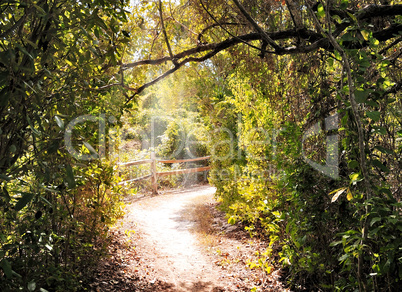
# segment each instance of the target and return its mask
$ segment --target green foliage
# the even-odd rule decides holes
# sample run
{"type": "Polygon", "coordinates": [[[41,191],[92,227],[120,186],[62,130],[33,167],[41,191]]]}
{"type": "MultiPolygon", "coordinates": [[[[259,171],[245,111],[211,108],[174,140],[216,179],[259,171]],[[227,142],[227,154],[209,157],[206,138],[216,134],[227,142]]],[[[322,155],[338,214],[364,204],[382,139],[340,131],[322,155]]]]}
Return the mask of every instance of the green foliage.
{"type": "MultiPolygon", "coordinates": [[[[154,70],[148,74],[154,78],[162,77],[179,68],[175,62],[181,62],[186,73],[195,68],[200,78],[195,82],[199,107],[210,136],[209,150],[212,156],[211,182],[215,184],[222,208],[228,213],[228,223],[242,221],[251,235],[262,234],[269,240],[269,249],[279,251],[280,261],[287,270],[289,285],[296,290],[343,291],[396,291],[400,285],[400,257],[401,243],[397,238],[400,233],[401,137],[401,73],[400,13],[388,6],[374,5],[368,1],[322,1],[316,4],[293,1],[242,1],[247,13],[237,11],[226,1],[190,1],[182,10],[183,29],[176,31],[173,14],[165,18],[175,58],[156,59],[166,55],[165,48],[166,39],[147,36],[154,41],[146,43],[143,55],[146,61],[154,50],[159,53],[154,62],[166,62],[158,68],[166,71],[154,70]],[[196,62],[208,58],[207,62],[186,67],[186,59],[196,62]],[[327,118],[336,115],[340,120],[333,125],[327,125],[327,118]],[[331,177],[325,175],[325,167],[332,169],[331,177]],[[240,39],[248,45],[237,44],[240,39]],[[195,50],[187,50],[192,43],[195,50]],[[217,54],[221,47],[228,48],[217,54]],[[211,14],[215,18],[211,25],[211,14]],[[392,15],[385,16],[392,9],[392,15]],[[168,67],[171,60],[174,67],[168,67]]],[[[183,129],[176,120],[168,123],[161,148],[163,155],[170,155],[182,141],[183,129]]],[[[147,8],[137,8],[136,13],[158,22],[154,3],[150,3],[147,8]]],[[[148,95],[145,105],[149,109],[157,109],[156,102],[164,102],[160,95],[148,95]]],[[[263,257],[252,265],[263,267],[266,261],[263,257]]],[[[180,104],[180,98],[166,99],[175,105],[180,104]]],[[[149,29],[154,26],[151,21],[141,25],[149,29]]],[[[165,86],[165,91],[178,92],[165,86]]],[[[189,80],[181,75],[185,83],[189,80]]],[[[398,5],[394,0],[390,5],[398,5]]]]}
{"type": "MultiPolygon", "coordinates": [[[[115,116],[118,120],[121,110],[122,92],[111,88],[107,91],[100,90],[114,73],[110,68],[122,54],[122,46],[127,40],[120,32],[120,26],[126,19],[123,1],[103,1],[1,1],[0,8],[2,16],[0,20],[0,194],[0,291],[76,291],[82,288],[84,275],[88,276],[99,258],[105,251],[107,228],[122,214],[118,196],[117,181],[112,164],[104,159],[93,163],[75,160],[64,144],[66,127],[69,122],[83,114],[115,116]]],[[[83,153],[100,152],[104,143],[99,128],[95,123],[86,122],[77,125],[71,134],[73,147],[83,153]]],[[[109,124],[103,133],[107,136],[109,124]]]]}
{"type": "Polygon", "coordinates": [[[230,222],[242,221],[251,235],[262,234],[269,242],[267,253],[250,266],[261,268],[268,273],[272,263],[268,258],[272,251],[279,251],[280,261],[287,270],[289,285],[296,289],[328,291],[397,291],[401,281],[401,173],[402,130],[400,12],[381,5],[366,6],[370,1],[323,1],[311,7],[305,2],[300,8],[295,1],[242,1],[259,26],[275,39],[276,49],[255,33],[255,25],[246,25],[244,15],[229,7],[227,1],[195,1],[172,3],[162,2],[163,12],[159,13],[156,1],[134,6],[131,16],[124,9],[128,1],[1,1],[0,39],[0,287],[2,291],[24,290],[77,291],[81,280],[103,249],[107,229],[121,214],[115,169],[103,154],[120,154],[122,160],[140,156],[152,147],[162,156],[174,158],[212,154],[211,180],[218,188],[217,194],[230,222]],[[92,122],[78,123],[72,132],[72,146],[62,144],[70,121],[85,113],[96,117],[92,122]],[[339,157],[336,176],[330,178],[315,169],[337,153],[339,157]],[[70,147],[99,158],[96,162],[78,161],[70,155],[70,147]],[[108,143],[108,134],[119,133],[110,127],[122,126],[122,149],[108,143]],[[338,114],[340,122],[338,130],[326,126],[326,117],[338,114]],[[160,80],[179,69],[177,75],[149,90],[149,79],[160,80]],[[146,94],[135,104],[121,105],[145,89],[146,94]],[[229,29],[250,46],[240,46],[236,37],[227,39],[229,29]],[[339,147],[327,143],[330,136],[339,138],[339,147]],[[211,14],[226,23],[218,25],[210,19],[211,14]],[[131,108],[140,111],[128,113],[119,121],[123,111],[131,108]],[[304,139],[307,132],[314,127],[320,130],[304,139]],[[128,84],[145,84],[142,88],[129,88],[128,84]],[[170,42],[170,54],[176,54],[177,59],[165,54],[170,42]],[[101,123],[105,124],[105,134],[98,129],[101,123]],[[160,15],[164,16],[164,28],[160,27],[160,15]],[[124,61],[135,62],[117,69],[124,61]],[[167,38],[160,37],[162,28],[166,31],[167,38]]]}
{"type": "MultiPolygon", "coordinates": [[[[214,117],[209,123],[232,130],[231,140],[234,152],[226,145],[222,145],[222,141],[230,140],[227,132],[221,130],[211,137],[216,145],[214,168],[211,172],[211,180],[217,187],[221,206],[227,213],[229,223],[242,221],[251,235],[265,235],[271,249],[279,251],[279,261],[289,274],[288,279],[294,289],[318,289],[322,291],[375,291],[394,290],[400,285],[401,249],[400,232],[401,216],[399,187],[401,180],[399,159],[401,148],[399,142],[394,143],[400,129],[401,102],[399,93],[391,95],[387,92],[400,77],[392,76],[392,66],[377,55],[377,47],[374,41],[371,48],[348,52],[348,56],[353,62],[352,75],[356,88],[356,99],[361,105],[360,119],[364,127],[364,140],[370,176],[366,178],[362,175],[358,144],[359,137],[349,99],[347,86],[339,87],[337,82],[346,82],[342,75],[342,68],[326,52],[321,55],[321,67],[314,67],[311,73],[291,74],[287,81],[294,86],[281,85],[287,93],[288,98],[283,98],[280,91],[267,90],[268,84],[280,81],[287,72],[271,72],[265,85],[248,78],[249,65],[240,68],[226,79],[226,93],[210,100],[214,107],[214,117]],[[339,155],[339,178],[335,180],[327,177],[306,163],[306,158],[324,165],[328,152],[337,151],[339,155]],[[317,122],[324,124],[324,118],[337,112],[340,118],[339,131],[324,131],[301,142],[304,133],[317,122]],[[330,135],[339,135],[339,149],[328,148],[326,138],[330,135]],[[370,67],[377,69],[380,75],[372,79],[359,77],[370,67]],[[370,190],[366,189],[365,180],[370,180],[370,190]],[[303,88],[309,86],[308,99],[303,88]],[[303,146],[305,158],[300,152],[303,146]],[[300,85],[298,93],[295,84],[300,85]]],[[[290,61],[293,68],[307,60],[295,57],[290,61]]],[[[283,66],[290,60],[285,57],[277,59],[277,67],[283,66]]],[[[261,256],[261,263],[253,263],[254,267],[267,261],[267,257],[261,256]]],[[[259,72],[267,70],[263,65],[253,69],[259,72]]]]}
{"type": "MultiPolygon", "coordinates": [[[[67,182],[72,178],[65,177],[65,182],[54,188],[31,185],[29,189],[30,193],[21,193],[15,190],[18,186],[18,182],[10,181],[7,186],[10,190],[10,202],[5,202],[6,211],[0,218],[4,227],[1,245],[2,268],[7,278],[2,280],[2,289],[9,290],[17,289],[30,281],[34,281],[41,287],[51,291],[62,291],[67,288],[73,292],[79,286],[83,276],[88,275],[97,259],[104,251],[108,226],[114,223],[122,214],[122,207],[119,203],[119,197],[113,165],[105,161],[83,167],[74,167],[75,173],[73,178],[78,178],[76,188],[70,188],[67,182]],[[23,200],[26,207],[20,209],[23,200]],[[11,207],[16,200],[15,208],[11,207]],[[29,200],[25,199],[29,195],[29,200]]],[[[63,181],[64,174],[60,173],[59,181],[63,181]]]]}
{"type": "MultiPolygon", "coordinates": [[[[210,152],[209,145],[209,139],[207,129],[196,106],[196,97],[186,91],[199,81],[190,71],[178,76],[174,76],[159,83],[157,87],[149,89],[138,101],[138,108],[134,111],[125,113],[122,119],[122,125],[119,130],[120,134],[119,158],[120,162],[125,162],[142,159],[150,159],[150,151],[155,151],[158,158],[171,160],[176,159],[185,159],[208,156],[210,152]]],[[[205,180],[205,175],[199,174],[165,176],[160,178],[158,184],[162,186],[174,187],[182,183],[192,183],[205,180]]],[[[141,165],[122,170],[123,181],[149,174],[149,165],[141,165]]],[[[170,171],[176,169],[188,168],[206,165],[207,160],[193,163],[157,164],[157,171],[170,171]]],[[[135,184],[136,187],[150,189],[149,179],[135,184]]],[[[126,188],[129,189],[132,185],[126,188]]]]}
{"type": "Polygon", "coordinates": [[[159,156],[171,159],[180,159],[206,156],[208,153],[205,137],[205,131],[202,124],[190,121],[183,122],[183,119],[177,118],[168,124],[164,133],[161,137],[161,144],[157,148],[157,152],[159,156]],[[197,132],[193,130],[197,128],[197,132]]]}

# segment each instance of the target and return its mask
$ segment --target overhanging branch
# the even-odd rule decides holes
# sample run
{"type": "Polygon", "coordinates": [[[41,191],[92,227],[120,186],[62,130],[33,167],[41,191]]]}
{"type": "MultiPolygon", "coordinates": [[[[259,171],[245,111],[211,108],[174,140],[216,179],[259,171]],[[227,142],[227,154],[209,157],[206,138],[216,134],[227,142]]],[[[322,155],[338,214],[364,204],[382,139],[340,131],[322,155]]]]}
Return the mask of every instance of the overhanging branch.
{"type": "MultiPolygon", "coordinates": [[[[261,26],[258,30],[255,26],[257,32],[240,35],[236,35],[219,42],[207,44],[201,44],[176,54],[169,52],[169,56],[164,56],[160,58],[151,60],[143,60],[121,65],[121,70],[126,70],[137,67],[147,65],[159,65],[169,61],[173,61],[175,66],[154,79],[137,88],[133,88],[126,85],[118,84],[106,85],[101,89],[119,85],[129,90],[134,91],[134,95],[127,100],[127,103],[144,90],[165,78],[179,69],[184,65],[190,62],[202,62],[213,57],[222,51],[242,43],[249,45],[253,41],[264,41],[273,46],[275,50],[266,53],[281,55],[300,54],[307,53],[321,49],[332,51],[335,49],[333,40],[330,40],[326,34],[305,28],[297,29],[290,29],[282,31],[272,32],[260,32],[261,26]],[[299,45],[284,47],[277,45],[276,41],[290,41],[299,45]],[[303,40],[298,43],[297,40],[303,40]]],[[[359,21],[373,16],[402,15],[402,5],[387,6],[370,6],[355,12],[348,11],[349,14],[342,10],[329,10],[331,15],[340,15],[344,12],[349,16],[353,13],[359,21]]],[[[402,24],[396,23],[385,29],[373,33],[373,37],[377,39],[382,43],[388,40],[396,38],[400,31],[402,31],[402,24]]],[[[336,30],[330,36],[336,39],[351,24],[346,22],[337,26],[336,30]]],[[[367,42],[357,42],[349,44],[348,49],[362,49],[370,44],[367,42]]],[[[218,23],[216,25],[208,26],[206,29],[222,25],[218,23]]]]}
{"type": "MultiPolygon", "coordinates": [[[[181,52],[173,56],[178,60],[193,55],[200,53],[217,50],[221,51],[228,48],[244,42],[251,41],[262,40],[260,33],[249,33],[251,34],[246,34],[227,39],[221,42],[203,45],[199,45],[190,49],[181,52]]],[[[282,40],[296,37],[300,36],[310,43],[315,42],[322,39],[322,35],[311,30],[305,29],[299,31],[289,30],[278,32],[267,33],[272,39],[277,40],[282,40]]],[[[161,58],[152,60],[143,60],[135,62],[121,65],[124,70],[125,69],[132,68],[144,65],[159,65],[171,60],[171,56],[166,56],[161,58]]]]}

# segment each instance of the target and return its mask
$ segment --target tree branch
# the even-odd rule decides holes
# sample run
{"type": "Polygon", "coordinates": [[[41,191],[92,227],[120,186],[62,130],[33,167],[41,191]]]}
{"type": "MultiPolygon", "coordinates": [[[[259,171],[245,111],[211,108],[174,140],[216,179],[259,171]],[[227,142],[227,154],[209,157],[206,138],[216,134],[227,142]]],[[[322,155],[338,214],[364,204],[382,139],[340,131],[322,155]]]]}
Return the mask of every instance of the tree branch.
{"type": "Polygon", "coordinates": [[[290,13],[290,15],[295,26],[295,29],[298,30],[302,28],[303,28],[303,24],[302,20],[300,16],[297,12],[297,8],[296,5],[293,0],[285,0],[286,4],[287,7],[290,13]]]}
{"type": "Polygon", "coordinates": [[[202,62],[214,56],[220,52],[220,50],[218,51],[213,51],[208,53],[201,57],[190,57],[185,59],[181,62],[177,63],[177,65],[151,81],[143,85],[136,89],[134,89],[135,93],[135,94],[130,97],[126,102],[126,104],[132,100],[135,96],[141,93],[147,88],[151,86],[172,74],[182,67],[184,65],[191,62],[202,62]]]}
{"type": "Polygon", "coordinates": [[[165,40],[168,50],[171,60],[175,66],[177,63],[176,59],[174,57],[169,41],[164,24],[162,9],[162,4],[161,0],[159,0],[159,10],[161,25],[162,29],[165,39],[165,40]]]}
{"type": "Polygon", "coordinates": [[[204,33],[210,29],[216,27],[222,27],[224,25],[234,25],[232,26],[241,25],[245,25],[243,24],[227,22],[219,23],[216,22],[206,27],[198,34],[197,40],[200,44],[201,42],[201,38],[202,38],[204,33]]]}
{"type": "MultiPolygon", "coordinates": [[[[222,51],[242,43],[253,46],[247,42],[256,41],[265,41],[269,40],[274,43],[279,40],[288,40],[294,38],[302,39],[305,44],[296,46],[291,46],[283,48],[276,45],[275,51],[267,52],[268,53],[279,55],[308,53],[317,50],[321,48],[328,51],[339,50],[339,45],[337,46],[336,38],[351,24],[345,23],[339,24],[334,32],[325,33],[319,24],[320,33],[306,28],[302,28],[298,30],[293,29],[274,32],[265,32],[261,33],[262,28],[255,23],[258,27],[258,32],[234,36],[226,39],[220,42],[208,44],[201,44],[176,54],[171,53],[167,56],[151,60],[142,60],[135,62],[121,65],[121,70],[125,70],[145,65],[159,65],[169,61],[176,61],[175,67],[170,69],[151,81],[137,88],[133,88],[123,84],[112,84],[104,86],[98,89],[105,89],[110,87],[119,85],[128,90],[136,92],[133,96],[129,98],[127,102],[131,100],[138,94],[142,92],[147,88],[170,75],[189,62],[202,62],[216,55],[222,51]]],[[[383,15],[387,12],[392,12],[393,15],[402,14],[402,5],[395,5],[399,7],[393,11],[387,6],[376,6],[373,8],[369,7],[354,13],[359,15],[359,19],[363,19],[373,15],[383,15]]],[[[402,30],[402,24],[395,24],[385,29],[374,33],[373,36],[382,42],[395,38],[395,34],[402,30]]],[[[358,43],[352,43],[350,49],[354,48],[359,49],[369,45],[366,41],[362,44],[358,43]]],[[[327,17],[334,13],[338,15],[343,11],[327,10],[327,17]]],[[[215,18],[216,23],[204,29],[204,31],[212,27],[219,26],[226,30],[215,18]]],[[[312,17],[319,23],[314,13],[312,17]]],[[[308,10],[313,14],[312,9],[308,10]]],[[[238,0],[234,1],[240,4],[238,0]]],[[[254,47],[259,50],[261,48],[254,47]]],[[[200,0],[202,6],[202,0],[200,0]]]]}
{"type": "MultiPolygon", "coordinates": [[[[221,42],[203,45],[199,45],[190,49],[186,50],[174,55],[175,58],[179,60],[185,57],[199,53],[205,52],[218,49],[220,50],[228,48],[236,45],[242,43],[249,41],[262,40],[260,33],[249,33],[251,34],[246,34],[227,39],[221,42]]],[[[311,30],[304,29],[297,32],[296,33],[293,29],[284,31],[268,33],[272,39],[278,40],[287,39],[300,36],[310,43],[319,41],[323,39],[322,35],[311,30]]],[[[166,62],[171,60],[172,57],[166,56],[161,58],[152,60],[142,60],[135,62],[121,65],[123,69],[133,68],[144,65],[158,65],[166,62]]],[[[282,49],[282,53],[291,53],[293,48],[286,49],[282,49]]],[[[320,42],[319,45],[325,45],[325,42],[320,42]]],[[[321,46],[315,47],[317,48],[321,46]]]]}
{"type": "Polygon", "coordinates": [[[245,41],[242,41],[241,39],[234,35],[223,26],[209,11],[205,6],[202,0],[199,0],[203,8],[207,13],[215,22],[218,26],[222,28],[225,32],[234,38],[239,38],[237,39],[249,46],[255,49],[259,50],[261,49],[257,47],[253,45],[252,45],[245,41]]]}
{"type": "Polygon", "coordinates": [[[401,15],[402,13],[402,4],[399,4],[395,5],[370,5],[356,12],[356,16],[358,20],[361,20],[369,18],[377,17],[392,16],[401,15]]]}
{"type": "Polygon", "coordinates": [[[283,50],[280,46],[275,43],[271,38],[255,21],[249,14],[245,9],[241,3],[237,0],[233,0],[233,1],[240,10],[241,12],[251,24],[257,32],[261,35],[263,40],[265,41],[270,45],[277,51],[279,51],[283,50]]]}

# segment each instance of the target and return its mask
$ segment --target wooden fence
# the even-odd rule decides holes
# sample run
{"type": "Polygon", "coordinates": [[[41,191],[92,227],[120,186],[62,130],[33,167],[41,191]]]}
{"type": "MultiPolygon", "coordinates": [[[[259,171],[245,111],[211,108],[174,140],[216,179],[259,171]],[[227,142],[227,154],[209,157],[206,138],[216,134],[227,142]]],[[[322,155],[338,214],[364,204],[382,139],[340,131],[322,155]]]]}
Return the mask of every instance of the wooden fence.
{"type": "Polygon", "coordinates": [[[119,168],[128,167],[145,164],[150,164],[151,166],[150,168],[151,172],[150,174],[132,179],[125,181],[119,183],[122,184],[126,184],[143,180],[151,178],[152,192],[156,195],[158,186],[157,185],[157,181],[158,177],[173,175],[201,172],[210,170],[210,166],[208,166],[193,168],[174,170],[171,171],[157,172],[156,163],[179,163],[199,161],[208,160],[210,156],[194,158],[193,159],[171,160],[166,160],[156,159],[155,153],[151,151],[151,158],[142,160],[135,161],[124,163],[119,163],[119,168]]]}

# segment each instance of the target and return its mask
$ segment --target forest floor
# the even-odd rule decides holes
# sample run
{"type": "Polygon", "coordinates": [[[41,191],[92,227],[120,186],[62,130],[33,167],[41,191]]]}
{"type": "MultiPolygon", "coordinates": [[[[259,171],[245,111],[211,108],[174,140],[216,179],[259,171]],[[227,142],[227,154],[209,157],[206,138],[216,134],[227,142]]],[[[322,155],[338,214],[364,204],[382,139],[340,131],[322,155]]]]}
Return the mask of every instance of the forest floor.
{"type": "Polygon", "coordinates": [[[127,198],[126,215],[111,231],[113,240],[109,248],[110,257],[101,264],[92,282],[90,290],[98,292],[117,291],[169,291],[215,292],[226,291],[288,291],[281,281],[281,270],[275,267],[269,275],[257,268],[250,269],[249,262],[258,260],[258,253],[264,253],[268,242],[250,237],[241,224],[229,225],[223,212],[217,209],[217,203],[214,199],[215,188],[208,185],[198,185],[186,189],[165,191],[156,196],[135,196],[127,198]]]}

